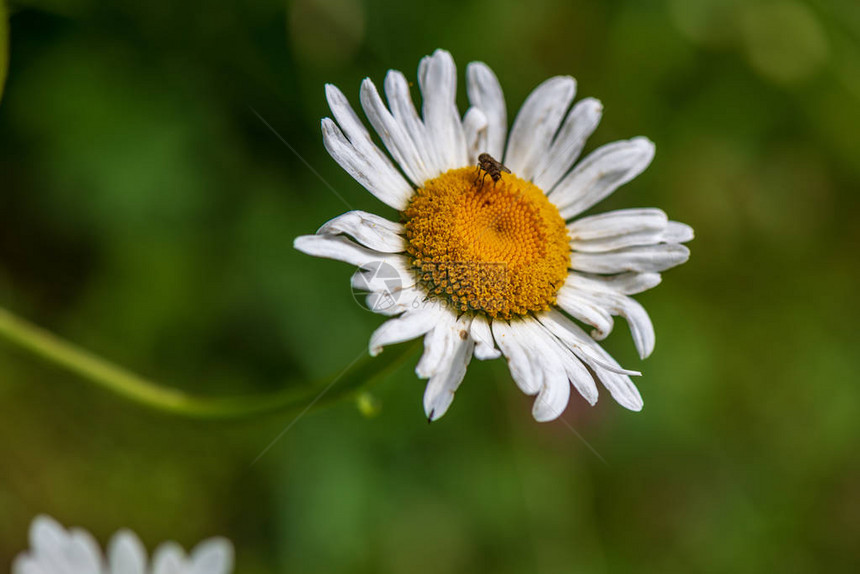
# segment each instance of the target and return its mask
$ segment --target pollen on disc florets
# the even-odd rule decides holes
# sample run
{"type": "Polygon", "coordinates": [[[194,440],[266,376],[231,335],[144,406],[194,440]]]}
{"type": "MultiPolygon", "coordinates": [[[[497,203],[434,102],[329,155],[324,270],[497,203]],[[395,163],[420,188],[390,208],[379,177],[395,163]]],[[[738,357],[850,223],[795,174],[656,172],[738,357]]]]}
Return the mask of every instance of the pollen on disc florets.
{"type": "Polygon", "coordinates": [[[482,180],[473,166],[449,171],[427,182],[417,190],[403,214],[409,253],[420,282],[430,295],[445,298],[460,312],[481,312],[491,317],[511,317],[544,310],[555,304],[557,292],[567,278],[570,250],[566,226],[557,209],[538,187],[511,174],[503,174],[498,181],[482,180]]]}

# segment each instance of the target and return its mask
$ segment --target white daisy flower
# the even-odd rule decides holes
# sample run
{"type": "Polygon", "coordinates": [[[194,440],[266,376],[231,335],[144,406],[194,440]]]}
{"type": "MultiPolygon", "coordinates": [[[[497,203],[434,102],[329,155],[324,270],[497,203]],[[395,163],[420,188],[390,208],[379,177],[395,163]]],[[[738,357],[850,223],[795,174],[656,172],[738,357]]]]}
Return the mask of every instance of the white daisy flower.
{"type": "Polygon", "coordinates": [[[233,547],[227,539],[214,538],[201,542],[188,554],[175,542],[165,542],[155,551],[152,560],[148,562],[146,550],[137,536],[131,531],[121,530],[113,536],[108,546],[107,555],[104,556],[97,542],[89,532],[76,528],[66,530],[55,520],[46,516],[38,516],[32,522],[29,535],[30,550],[19,555],[13,564],[12,574],[230,574],[233,569],[233,547]]]}
{"type": "Polygon", "coordinates": [[[457,73],[452,56],[443,49],[421,60],[418,71],[423,113],[417,114],[405,75],[392,69],[384,80],[387,106],[371,79],[365,79],[360,90],[361,107],[391,157],[382,152],[341,91],[327,84],[326,94],[334,119],[322,119],[324,145],[336,162],[376,197],[401,213],[398,223],[364,211],[350,211],[324,224],[315,235],[297,237],[294,247],[308,254],[343,261],[362,268],[353,281],[369,291],[368,306],[391,317],[370,338],[370,355],[381,353],[384,346],[424,336],[424,353],[415,369],[418,376],[428,380],[423,405],[430,421],[445,414],[473,356],[483,361],[505,355],[513,378],[523,392],[535,396],[534,419],[547,422],[560,416],[569,401],[570,385],[592,405],[598,399],[598,382],[622,405],[637,412],[643,406],[641,395],[629,377],[640,373],[622,368],[596,341],[606,338],[619,314],[627,320],[641,358],[651,355],[656,339],[646,310],[630,296],[658,285],[662,271],[687,261],[690,251],[681,244],[694,238],[692,229],[654,208],[627,209],[576,218],[646,169],[654,154],[654,143],[643,137],[606,144],[575,163],[602,115],[601,102],[589,97],[572,106],[577,82],[567,75],[543,81],[526,99],[508,135],[506,105],[498,79],[486,64],[474,61],[466,67],[466,85],[470,107],[461,119],[456,103],[457,73]],[[399,286],[376,280],[380,266],[394,268],[404,279],[399,286]],[[484,152],[502,163],[484,162],[485,171],[476,164],[484,152]],[[592,326],[589,336],[575,321],[592,326]]]}

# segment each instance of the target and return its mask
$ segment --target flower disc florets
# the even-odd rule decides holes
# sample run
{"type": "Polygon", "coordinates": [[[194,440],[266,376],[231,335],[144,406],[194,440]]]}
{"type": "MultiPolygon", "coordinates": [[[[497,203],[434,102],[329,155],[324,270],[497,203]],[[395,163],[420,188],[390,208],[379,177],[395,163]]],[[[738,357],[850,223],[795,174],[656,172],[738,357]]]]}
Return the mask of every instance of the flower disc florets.
{"type": "Polygon", "coordinates": [[[446,299],[461,312],[481,312],[491,317],[511,317],[549,309],[556,301],[556,295],[568,275],[570,250],[567,230],[558,210],[538,187],[511,174],[503,174],[497,182],[481,177],[482,173],[471,167],[451,170],[427,182],[418,190],[403,213],[408,252],[413,258],[412,263],[428,293],[446,299]]]}

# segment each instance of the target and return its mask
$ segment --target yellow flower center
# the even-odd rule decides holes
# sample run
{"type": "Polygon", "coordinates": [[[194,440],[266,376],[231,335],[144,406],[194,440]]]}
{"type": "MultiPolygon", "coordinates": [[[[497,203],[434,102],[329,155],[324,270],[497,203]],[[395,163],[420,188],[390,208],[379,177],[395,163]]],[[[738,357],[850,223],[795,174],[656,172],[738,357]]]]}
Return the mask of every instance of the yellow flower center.
{"type": "Polygon", "coordinates": [[[408,245],[407,251],[413,258],[412,264],[429,294],[445,298],[462,312],[482,312],[491,317],[501,316],[505,318],[545,310],[555,303],[557,293],[568,275],[570,247],[566,226],[558,210],[538,187],[511,174],[504,174],[496,183],[472,166],[449,171],[429,181],[415,193],[403,215],[408,245]]]}

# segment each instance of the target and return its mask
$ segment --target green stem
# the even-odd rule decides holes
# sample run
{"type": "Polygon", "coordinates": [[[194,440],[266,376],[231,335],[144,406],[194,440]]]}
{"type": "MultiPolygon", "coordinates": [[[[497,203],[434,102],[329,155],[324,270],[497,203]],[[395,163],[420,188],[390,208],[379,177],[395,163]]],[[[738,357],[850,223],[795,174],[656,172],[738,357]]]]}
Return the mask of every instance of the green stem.
{"type": "Polygon", "coordinates": [[[240,418],[269,413],[282,413],[326,405],[348,396],[389,372],[410,354],[417,344],[399,345],[390,349],[379,358],[372,360],[366,356],[353,362],[341,373],[319,384],[298,389],[292,388],[268,394],[234,397],[200,397],[160,385],[139,376],[0,308],[0,338],[40,358],[56,365],[124,398],[147,407],[193,418],[216,419],[240,418]]]}

